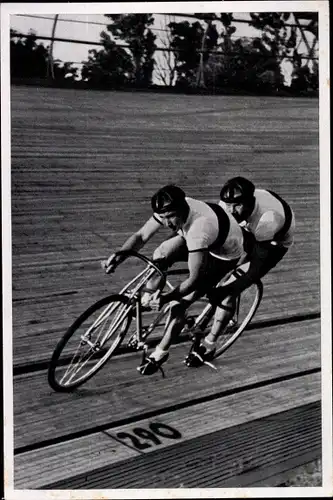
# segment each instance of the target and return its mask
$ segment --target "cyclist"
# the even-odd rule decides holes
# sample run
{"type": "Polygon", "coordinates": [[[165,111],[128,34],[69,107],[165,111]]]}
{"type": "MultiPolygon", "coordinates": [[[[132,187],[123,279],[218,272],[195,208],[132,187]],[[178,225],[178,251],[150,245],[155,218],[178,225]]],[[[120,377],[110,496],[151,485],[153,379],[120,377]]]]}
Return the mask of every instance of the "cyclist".
{"type": "MultiPolygon", "coordinates": [[[[222,279],[225,274],[236,267],[240,260],[245,257],[243,232],[235,219],[217,204],[206,203],[186,196],[182,189],[174,185],[167,185],[156,192],[151,200],[153,214],[145,224],[124,243],[120,250],[130,250],[139,251],[162,226],[172,229],[174,235],[166,240],[154,251],[153,259],[158,260],[161,268],[165,270],[175,262],[188,261],[189,277],[172,291],[158,295],[154,294],[157,288],[156,279],[147,284],[154,310],[170,302],[170,308],[163,338],[150,355],[138,368],[142,375],[154,374],[169,357],[169,347],[185,324],[185,313],[190,304],[205,294],[222,279]]],[[[212,329],[215,338],[229,320],[233,310],[231,297],[226,297],[217,309],[212,329]]],[[[211,359],[215,352],[215,341],[202,343],[200,354],[204,360],[211,359]]],[[[107,272],[112,272],[122,260],[122,256],[113,255],[101,263],[107,272]]]]}
{"type": "Polygon", "coordinates": [[[241,226],[253,236],[250,247],[246,249],[248,254],[248,259],[250,263],[248,271],[232,283],[222,288],[218,287],[212,291],[209,297],[213,303],[222,299],[226,295],[236,295],[240,293],[252,283],[266,275],[284,256],[293,243],[295,227],[295,216],[289,204],[273,191],[256,188],[252,182],[244,177],[238,176],[227,181],[221,188],[219,205],[234,217],[241,226]]]}

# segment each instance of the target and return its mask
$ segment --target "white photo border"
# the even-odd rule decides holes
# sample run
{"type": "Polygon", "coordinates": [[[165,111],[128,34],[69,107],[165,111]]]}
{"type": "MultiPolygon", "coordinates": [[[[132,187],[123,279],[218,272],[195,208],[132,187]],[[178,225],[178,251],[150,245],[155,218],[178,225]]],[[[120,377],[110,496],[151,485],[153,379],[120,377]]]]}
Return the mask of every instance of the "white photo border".
{"type": "Polygon", "coordinates": [[[92,3],[1,3],[1,98],[2,112],[1,117],[2,161],[2,239],[3,257],[2,262],[3,284],[3,357],[4,404],[5,500],[69,499],[116,498],[229,498],[298,497],[331,496],[333,492],[332,441],[332,359],[331,276],[330,189],[330,149],[329,32],[329,1],[285,1],[273,2],[268,0],[256,2],[227,1],[213,2],[196,2],[92,3]],[[12,265],[11,240],[11,159],[11,131],[9,52],[9,38],[10,16],[17,14],[70,14],[139,13],[150,12],[157,13],[212,12],[277,12],[300,11],[314,11],[319,13],[319,49],[320,61],[319,65],[320,161],[320,249],[321,332],[322,394],[322,422],[323,444],[322,450],[323,480],[323,487],[307,488],[275,488],[191,489],[101,490],[15,490],[13,480],[13,380],[12,357],[12,289],[11,273],[12,265]]]}

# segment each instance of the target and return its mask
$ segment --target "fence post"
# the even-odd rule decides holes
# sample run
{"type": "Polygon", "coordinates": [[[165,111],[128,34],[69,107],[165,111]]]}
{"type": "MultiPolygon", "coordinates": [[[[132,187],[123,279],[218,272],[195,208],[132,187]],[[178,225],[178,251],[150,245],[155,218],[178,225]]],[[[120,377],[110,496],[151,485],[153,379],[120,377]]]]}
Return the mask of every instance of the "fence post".
{"type": "Polygon", "coordinates": [[[53,55],[53,47],[55,34],[56,26],[58,19],[59,15],[57,14],[56,13],[54,20],[52,29],[51,40],[49,51],[49,59],[48,70],[48,74],[47,76],[51,75],[52,80],[54,80],[54,74],[53,55]]]}

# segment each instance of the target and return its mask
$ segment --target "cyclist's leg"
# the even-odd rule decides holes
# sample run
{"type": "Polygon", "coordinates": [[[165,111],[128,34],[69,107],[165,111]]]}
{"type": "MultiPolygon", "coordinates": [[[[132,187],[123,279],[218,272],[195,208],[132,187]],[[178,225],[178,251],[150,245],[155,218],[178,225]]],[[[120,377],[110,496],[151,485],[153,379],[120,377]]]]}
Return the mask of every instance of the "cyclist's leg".
{"type": "Polygon", "coordinates": [[[266,259],[265,260],[264,264],[261,269],[261,271],[259,276],[260,280],[262,278],[281,261],[285,255],[288,251],[288,247],[270,245],[270,249],[266,259]]]}
{"type": "MultiPolygon", "coordinates": [[[[160,260],[160,266],[163,270],[167,270],[173,263],[180,261],[187,261],[187,257],[188,253],[185,241],[183,237],[179,235],[176,235],[162,242],[155,250],[153,254],[153,260],[160,260]]],[[[148,303],[151,297],[152,293],[157,290],[161,280],[161,277],[157,273],[146,284],[145,291],[142,297],[142,303],[144,304],[148,303]]]]}
{"type": "Polygon", "coordinates": [[[184,300],[177,302],[175,301],[170,304],[170,308],[168,316],[166,323],[163,337],[159,344],[156,346],[161,353],[165,352],[169,350],[170,346],[176,339],[183,328],[185,324],[185,319],[187,307],[192,303],[184,300]]]}
{"type": "Polygon", "coordinates": [[[174,302],[170,304],[170,310],[163,337],[159,344],[155,348],[148,358],[144,359],[142,363],[138,368],[139,372],[143,375],[149,375],[154,374],[169,357],[169,348],[171,344],[179,334],[184,325],[185,312],[189,304],[185,301],[181,301],[179,302],[174,302]]]}
{"type": "MultiPolygon", "coordinates": [[[[216,308],[213,324],[210,331],[203,340],[202,344],[203,344],[207,354],[215,351],[216,342],[219,336],[227,326],[230,320],[234,316],[236,301],[234,297],[227,297],[223,299],[221,306],[216,308]]],[[[236,268],[240,260],[225,261],[216,259],[211,256],[211,267],[210,271],[211,277],[207,282],[207,287],[211,288],[217,285],[220,280],[229,272],[236,268]]]]}
{"type": "Polygon", "coordinates": [[[170,346],[177,338],[185,324],[186,314],[187,309],[199,298],[206,293],[203,291],[195,291],[190,294],[179,301],[172,301],[170,304],[170,309],[166,323],[163,337],[151,355],[157,362],[167,356],[170,346]]]}
{"type": "MultiPolygon", "coordinates": [[[[204,295],[224,277],[226,273],[235,268],[239,260],[227,261],[218,260],[213,257],[209,256],[207,269],[201,281],[198,283],[197,290],[182,299],[181,301],[172,303],[170,308],[169,317],[167,321],[164,335],[157,347],[158,355],[162,355],[167,352],[170,346],[178,336],[184,326],[186,311],[190,305],[204,295]]],[[[223,301],[223,308],[220,308],[221,313],[216,322],[213,332],[217,335],[221,332],[223,327],[227,325],[234,312],[234,300],[231,299],[223,301]],[[226,305],[224,308],[224,302],[226,305]]]]}
{"type": "Polygon", "coordinates": [[[234,315],[236,302],[234,297],[226,297],[222,302],[221,307],[217,307],[214,317],[213,324],[211,330],[205,339],[208,345],[214,346],[219,336],[224,330],[234,315]]]}
{"type": "MultiPolygon", "coordinates": [[[[207,345],[213,347],[219,336],[227,326],[234,313],[236,302],[235,298],[228,296],[222,302],[221,307],[217,307],[216,314],[215,312],[214,321],[210,333],[205,338],[207,345]]],[[[272,268],[274,268],[283,257],[287,251],[286,248],[271,246],[271,250],[264,264],[261,269],[260,278],[267,274],[272,268]]],[[[247,255],[246,259],[242,259],[242,263],[250,261],[251,264],[251,256],[247,255]]]]}
{"type": "Polygon", "coordinates": [[[277,265],[284,256],[288,250],[288,248],[271,244],[271,242],[256,242],[251,252],[248,256],[247,262],[249,262],[249,265],[243,274],[236,279],[235,282],[227,286],[230,290],[230,294],[232,293],[232,289],[234,289],[234,293],[240,293],[262,278],[272,269],[277,265]]]}
{"type": "MultiPolygon", "coordinates": [[[[163,337],[161,341],[156,347],[147,360],[144,360],[140,367],[137,367],[142,375],[149,375],[155,373],[159,366],[167,360],[169,355],[168,350],[173,339],[178,335],[184,324],[185,313],[187,306],[174,301],[170,306],[170,309],[163,337]]],[[[188,261],[188,252],[185,239],[178,235],[164,241],[155,251],[153,256],[154,260],[160,259],[164,261],[164,267],[165,271],[170,266],[176,262],[184,261],[188,261]]],[[[160,278],[153,277],[146,285],[147,290],[143,296],[143,299],[148,296],[148,301],[153,292],[158,289],[160,278]]]]}
{"type": "MultiPolygon", "coordinates": [[[[235,311],[236,303],[236,298],[231,296],[227,296],[221,303],[221,307],[217,307],[215,312],[213,324],[210,332],[205,338],[208,345],[210,344],[213,346],[216,342],[219,336],[224,330],[227,326],[234,315],[235,311]]],[[[222,264],[222,268],[220,268],[220,271],[223,275],[221,279],[230,271],[236,268],[236,267],[249,261],[249,254],[244,254],[239,260],[233,261],[229,264],[222,264]]]]}

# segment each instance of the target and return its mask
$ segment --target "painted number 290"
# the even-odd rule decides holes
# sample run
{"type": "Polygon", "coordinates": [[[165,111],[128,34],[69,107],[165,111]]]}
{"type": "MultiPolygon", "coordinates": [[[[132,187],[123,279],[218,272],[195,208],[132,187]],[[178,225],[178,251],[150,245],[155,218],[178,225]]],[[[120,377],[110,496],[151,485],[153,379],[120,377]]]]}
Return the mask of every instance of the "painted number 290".
{"type": "Polygon", "coordinates": [[[181,438],[181,433],[172,427],[162,423],[152,422],[149,425],[149,430],[139,427],[132,429],[132,433],[126,432],[120,432],[116,435],[118,439],[123,440],[129,440],[132,446],[139,450],[143,450],[162,443],[160,437],[164,438],[173,439],[177,439],[181,438]]]}

